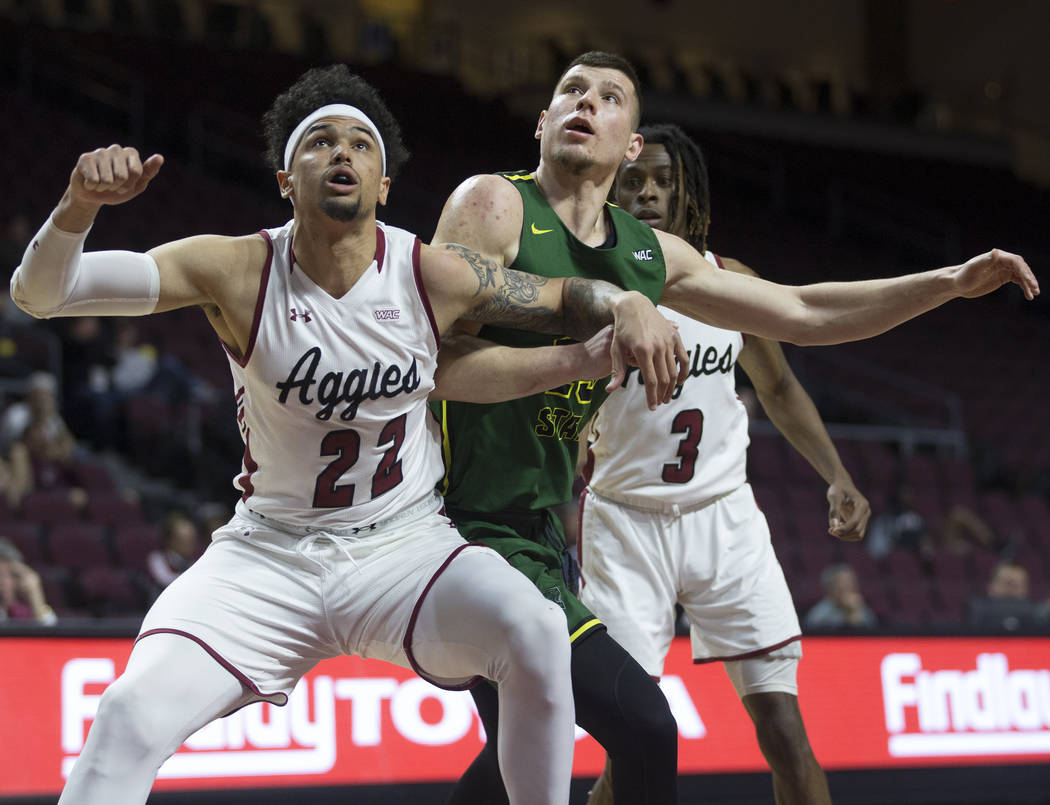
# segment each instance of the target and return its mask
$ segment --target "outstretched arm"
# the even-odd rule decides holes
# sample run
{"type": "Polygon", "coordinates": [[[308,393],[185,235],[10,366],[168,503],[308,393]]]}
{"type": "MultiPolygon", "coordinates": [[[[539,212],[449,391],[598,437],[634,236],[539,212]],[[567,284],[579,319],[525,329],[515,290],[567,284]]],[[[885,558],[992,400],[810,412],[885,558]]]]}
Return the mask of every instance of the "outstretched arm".
{"type": "MultiPolygon", "coordinates": [[[[791,369],[778,342],[756,336],[748,336],[738,362],[752,381],[760,403],[771,421],[799,453],[803,455],[828,484],[829,533],[842,541],[855,541],[863,538],[870,515],[870,503],[856,488],[837,451],[812,400],[791,369]]],[[[723,263],[728,270],[747,276],[756,276],[754,272],[738,261],[723,257],[723,263]]]]}
{"type": "Polygon", "coordinates": [[[480,403],[494,403],[538,393],[578,380],[588,380],[607,376],[611,370],[610,348],[612,341],[612,327],[606,327],[585,342],[544,347],[516,348],[501,345],[463,333],[443,337],[438,356],[436,387],[429,397],[433,400],[443,399],[480,403]]]}
{"type": "Polygon", "coordinates": [[[135,315],[152,312],[158,302],[160,281],[155,262],[143,255],[120,252],[103,253],[107,257],[83,256],[83,244],[101,206],[122,203],[141,194],[160,169],[164,158],[155,154],[142,164],[135,149],[112,146],[80,155],[70,178],[69,184],[57,207],[31,242],[11,280],[11,296],[20,308],[37,317],[90,314],[135,315]]]}
{"type": "Polygon", "coordinates": [[[850,282],[830,282],[796,287],[775,284],[753,277],[717,270],[682,240],[662,232],[656,233],[664,250],[669,277],[660,302],[682,313],[710,324],[801,345],[833,344],[875,336],[957,297],[970,298],[984,295],[1011,281],[1019,286],[1029,300],[1039,293],[1039,286],[1031,270],[1022,257],[995,249],[961,264],[893,278],[850,282]]]}
{"type": "MultiPolygon", "coordinates": [[[[517,190],[504,178],[493,175],[476,175],[464,181],[451,195],[444,206],[434,236],[434,243],[460,244],[470,252],[463,255],[478,273],[478,280],[484,284],[493,266],[511,266],[518,256],[523,220],[523,201],[517,190]]],[[[669,399],[676,383],[684,379],[687,360],[676,334],[673,349],[654,347],[652,338],[666,339],[665,322],[651,323],[652,312],[640,296],[624,297],[622,301],[635,305],[634,313],[625,308],[616,317],[616,329],[613,348],[613,376],[609,388],[614,389],[624,381],[626,360],[638,365],[647,382],[646,391],[650,407],[669,399]],[[665,385],[657,377],[678,379],[665,385]],[[677,355],[679,367],[673,365],[677,355]]],[[[597,295],[599,286],[580,285],[577,279],[568,285],[568,310],[576,312],[564,316],[576,330],[562,329],[559,334],[572,335],[581,340],[612,321],[604,305],[596,319],[593,312],[581,312],[580,305],[601,302],[597,295]]],[[[550,327],[521,323],[514,326],[551,331],[550,327]]],[[[612,286],[603,285],[605,294],[623,293],[612,286]]]]}
{"type": "Polygon", "coordinates": [[[268,250],[261,237],[233,238],[201,236],[166,244],[146,254],[128,251],[82,252],[88,232],[102,207],[126,203],[144,192],[160,169],[164,159],[157,154],[142,162],[136,149],[115,145],[80,155],[64,195],[37,235],[33,238],[11,280],[11,296],[19,307],[37,317],[92,315],[141,315],[192,305],[203,305],[216,332],[235,350],[246,343],[250,325],[242,311],[251,310],[259,274],[268,250]]]}
{"type": "Polygon", "coordinates": [[[615,389],[623,380],[627,361],[637,364],[645,380],[653,384],[649,407],[668,400],[680,375],[686,371],[686,354],[676,331],[648,299],[636,292],[625,291],[605,282],[574,277],[547,278],[512,270],[459,244],[445,244],[441,247],[424,247],[420,257],[422,273],[440,331],[444,331],[459,319],[558,334],[585,340],[606,325],[613,324],[612,364],[614,377],[609,387],[615,389]]]}

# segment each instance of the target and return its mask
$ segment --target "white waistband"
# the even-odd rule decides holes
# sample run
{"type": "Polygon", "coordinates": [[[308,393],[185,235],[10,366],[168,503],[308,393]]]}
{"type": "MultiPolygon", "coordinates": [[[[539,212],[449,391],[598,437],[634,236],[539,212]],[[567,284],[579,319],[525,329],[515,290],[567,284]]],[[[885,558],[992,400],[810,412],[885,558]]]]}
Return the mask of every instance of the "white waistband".
{"type": "Polygon", "coordinates": [[[427,496],[420,501],[383,520],[354,527],[336,528],[325,526],[299,526],[275,519],[255,511],[242,502],[238,502],[236,510],[239,515],[263,525],[267,525],[290,534],[302,536],[323,535],[331,535],[341,537],[350,537],[373,533],[384,529],[395,523],[429,512],[438,512],[444,504],[443,500],[436,492],[427,496]]]}
{"type": "Polygon", "coordinates": [[[657,513],[677,517],[683,514],[698,511],[732,494],[736,489],[698,502],[683,504],[673,503],[647,497],[625,493],[617,493],[596,489],[588,485],[587,491],[597,497],[631,509],[651,513],[657,513]]]}

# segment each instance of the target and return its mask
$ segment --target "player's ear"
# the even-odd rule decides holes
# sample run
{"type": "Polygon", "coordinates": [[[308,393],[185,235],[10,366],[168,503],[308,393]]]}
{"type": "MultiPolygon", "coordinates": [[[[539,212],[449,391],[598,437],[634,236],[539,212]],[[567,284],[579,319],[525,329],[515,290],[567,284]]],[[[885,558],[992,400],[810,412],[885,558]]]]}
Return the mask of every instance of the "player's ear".
{"type": "Polygon", "coordinates": [[[391,181],[389,177],[385,176],[381,179],[378,195],[378,203],[383,206],[386,205],[390,187],[391,181]]]}
{"type": "Polygon", "coordinates": [[[639,133],[635,132],[631,136],[631,140],[625,155],[625,160],[632,162],[637,161],[644,144],[644,139],[639,133]]]}
{"type": "Polygon", "coordinates": [[[543,110],[540,114],[534,136],[535,139],[540,140],[542,133],[544,121],[547,114],[547,110],[543,110]]]}
{"type": "Polygon", "coordinates": [[[276,177],[280,192],[282,198],[292,198],[293,190],[292,176],[290,172],[283,170],[276,171],[276,177]]]}

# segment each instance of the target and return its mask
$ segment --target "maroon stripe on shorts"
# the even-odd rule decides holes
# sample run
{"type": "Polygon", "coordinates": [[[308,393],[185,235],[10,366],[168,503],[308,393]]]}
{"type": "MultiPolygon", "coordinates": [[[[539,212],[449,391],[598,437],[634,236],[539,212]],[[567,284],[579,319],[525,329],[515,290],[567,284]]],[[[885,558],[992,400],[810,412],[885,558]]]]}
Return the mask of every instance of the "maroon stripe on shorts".
{"type": "Polygon", "coordinates": [[[472,678],[466,682],[458,685],[447,685],[436,681],[427,674],[418,664],[411,649],[412,636],[422,604],[426,596],[438,578],[461,551],[478,543],[465,543],[454,550],[444,561],[428,582],[417,600],[412,612],[403,642],[403,647],[413,671],[422,678],[440,688],[448,690],[465,690],[473,687],[483,681],[483,677],[479,675],[472,678]]]}
{"type": "Polygon", "coordinates": [[[701,659],[693,659],[693,664],[705,664],[715,662],[736,661],[754,658],[764,655],[783,647],[790,643],[801,639],[802,635],[799,634],[782,641],[774,645],[738,655],[712,657],[701,659]]]}
{"type": "Polygon", "coordinates": [[[228,671],[244,686],[257,696],[279,706],[284,706],[288,700],[288,695],[282,692],[268,694],[261,691],[255,683],[223,657],[214,649],[202,639],[190,633],[181,630],[170,628],[157,628],[142,633],[136,639],[135,643],[147,636],[158,634],[171,634],[184,637],[196,643],[217,662],[228,671]]]}

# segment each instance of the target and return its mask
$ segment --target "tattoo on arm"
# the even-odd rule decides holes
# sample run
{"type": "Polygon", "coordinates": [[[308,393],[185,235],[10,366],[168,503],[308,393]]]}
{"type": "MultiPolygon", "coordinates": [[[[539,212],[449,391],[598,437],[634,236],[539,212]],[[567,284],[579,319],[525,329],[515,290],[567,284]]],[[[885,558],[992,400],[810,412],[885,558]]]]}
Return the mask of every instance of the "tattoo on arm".
{"type": "Polygon", "coordinates": [[[484,323],[493,323],[510,327],[560,333],[562,328],[562,317],[549,307],[543,307],[538,304],[541,287],[549,282],[547,278],[509,269],[460,244],[444,244],[445,248],[463,258],[476,274],[479,285],[473,296],[485,295],[464,314],[464,318],[484,323]]]}
{"type": "Polygon", "coordinates": [[[445,244],[445,248],[460,256],[474,271],[478,280],[478,288],[474,296],[490,291],[463,316],[474,321],[569,336],[584,341],[614,319],[611,302],[622,290],[608,282],[567,276],[563,287],[561,312],[539,305],[540,288],[549,282],[548,278],[507,268],[460,244],[445,244]]]}
{"type": "Polygon", "coordinates": [[[444,248],[465,260],[478,277],[479,287],[475,295],[486,288],[497,284],[496,277],[504,269],[499,264],[484,257],[474,250],[460,244],[452,243],[445,243],[444,248]]]}
{"type": "Polygon", "coordinates": [[[563,295],[563,304],[565,324],[565,334],[584,341],[606,325],[613,323],[612,298],[622,290],[608,282],[597,280],[589,280],[577,277],[567,278],[563,295]]]}

